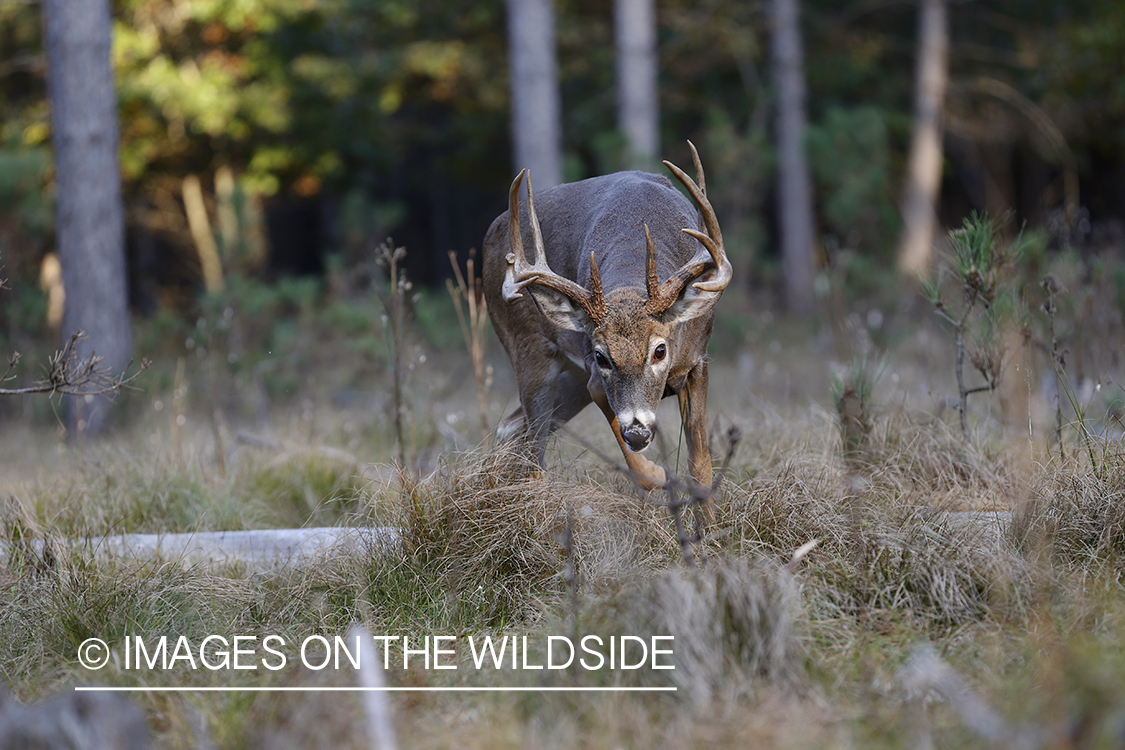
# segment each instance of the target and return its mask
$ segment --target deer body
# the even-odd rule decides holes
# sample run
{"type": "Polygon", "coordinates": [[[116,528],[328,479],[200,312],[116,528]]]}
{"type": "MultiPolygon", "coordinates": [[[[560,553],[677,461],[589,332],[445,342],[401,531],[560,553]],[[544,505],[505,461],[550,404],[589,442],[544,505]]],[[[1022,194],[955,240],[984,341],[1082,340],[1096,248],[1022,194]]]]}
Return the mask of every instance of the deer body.
{"type": "MultiPolygon", "coordinates": [[[[652,488],[665,483],[665,471],[642,455],[654,436],[656,407],[663,397],[678,395],[692,479],[709,488],[711,481],[711,461],[706,438],[707,346],[713,323],[713,306],[731,276],[718,225],[704,191],[677,169],[669,165],[701,205],[699,210],[664,177],[641,172],[623,172],[558,186],[533,196],[529,181],[527,206],[517,200],[524,172],[513,181],[509,211],[495,219],[484,240],[482,283],[493,325],[516,370],[521,406],[501,421],[497,437],[502,441],[522,436],[529,440],[542,466],[548,434],[592,402],[597,404],[610,423],[628,465],[641,485],[652,488]],[[530,262],[523,248],[534,248],[530,262]]],[[[695,162],[702,184],[702,168],[695,162]]]]}

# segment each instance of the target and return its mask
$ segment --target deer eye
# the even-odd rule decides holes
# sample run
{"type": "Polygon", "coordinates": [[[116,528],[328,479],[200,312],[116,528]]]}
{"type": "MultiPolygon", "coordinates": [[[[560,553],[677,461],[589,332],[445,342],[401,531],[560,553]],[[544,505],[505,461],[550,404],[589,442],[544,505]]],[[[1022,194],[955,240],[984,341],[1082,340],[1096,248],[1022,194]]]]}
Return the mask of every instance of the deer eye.
{"type": "Polygon", "coordinates": [[[595,350],[594,355],[597,366],[603,369],[608,369],[612,366],[609,360],[601,351],[595,350]]]}
{"type": "Polygon", "coordinates": [[[665,344],[661,343],[654,349],[652,357],[652,362],[655,363],[662,361],[666,356],[667,352],[665,344]]]}

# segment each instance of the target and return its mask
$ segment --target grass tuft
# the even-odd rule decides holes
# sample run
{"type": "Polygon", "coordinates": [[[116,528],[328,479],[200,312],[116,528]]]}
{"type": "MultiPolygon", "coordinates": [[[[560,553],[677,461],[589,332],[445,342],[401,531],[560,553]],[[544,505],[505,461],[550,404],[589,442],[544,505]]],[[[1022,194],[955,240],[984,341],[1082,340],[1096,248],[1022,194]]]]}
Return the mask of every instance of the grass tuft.
{"type": "Polygon", "coordinates": [[[1122,564],[1125,559],[1125,454],[1106,453],[1100,468],[1083,465],[1073,459],[1056,466],[1042,478],[1031,499],[1020,507],[1014,518],[1011,533],[1016,545],[1028,556],[1048,553],[1054,563],[1069,571],[1100,577],[1106,574],[1119,585],[1125,583],[1122,564]]]}

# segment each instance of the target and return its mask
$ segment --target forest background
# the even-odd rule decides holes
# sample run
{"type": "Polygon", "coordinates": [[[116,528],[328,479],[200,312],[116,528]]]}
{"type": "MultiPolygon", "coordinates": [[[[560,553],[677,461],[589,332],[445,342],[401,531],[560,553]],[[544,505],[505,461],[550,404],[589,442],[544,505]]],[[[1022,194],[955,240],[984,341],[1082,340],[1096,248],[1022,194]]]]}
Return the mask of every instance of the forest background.
{"type": "MultiPolygon", "coordinates": [[[[113,56],[118,90],[130,308],[141,321],[176,314],[193,324],[205,290],[217,294],[225,276],[250,295],[284,278],[320,279],[339,293],[363,293],[381,277],[370,261],[388,235],[409,249],[405,264],[409,279],[438,288],[451,273],[447,252],[466,257],[504,206],[513,165],[504,4],[435,2],[258,0],[178,2],[129,0],[113,4],[113,56]],[[209,280],[200,260],[217,251],[222,269],[209,280]]],[[[952,3],[948,9],[949,82],[943,105],[943,166],[938,217],[945,227],[957,227],[973,209],[1007,221],[1005,231],[1043,230],[1047,246],[1116,258],[1106,270],[1124,300],[1125,188],[1125,13],[1116,2],[1071,3],[952,3]]],[[[899,214],[913,119],[919,11],[914,3],[808,2],[801,4],[808,127],[804,139],[812,188],[814,258],[822,301],[830,279],[859,300],[896,285],[895,250],[903,226],[899,214]]],[[[770,63],[771,14],[765,3],[659,2],[657,28],[660,157],[686,163],[686,138],[699,146],[741,287],[766,308],[781,301],[776,95],[770,63]]],[[[54,250],[54,180],[41,8],[34,2],[0,3],[0,254],[11,289],[0,296],[0,344],[21,352],[55,344],[57,324],[48,317],[44,259],[54,250]]],[[[612,10],[604,4],[563,0],[555,5],[563,180],[576,180],[635,164],[617,121],[612,10]]]]}

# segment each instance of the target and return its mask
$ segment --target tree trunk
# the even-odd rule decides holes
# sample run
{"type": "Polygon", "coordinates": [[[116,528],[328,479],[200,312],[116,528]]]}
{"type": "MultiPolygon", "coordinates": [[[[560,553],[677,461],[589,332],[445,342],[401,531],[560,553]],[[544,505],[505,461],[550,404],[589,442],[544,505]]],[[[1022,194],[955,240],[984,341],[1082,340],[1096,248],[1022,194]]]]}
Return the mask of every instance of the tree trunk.
{"type": "Polygon", "coordinates": [[[216,294],[222,291],[224,284],[222,264],[215,238],[207,212],[203,196],[201,183],[197,175],[190,174],[182,181],[182,194],[189,230],[193,238],[199,259],[205,288],[208,294],[216,294]]]}
{"type": "Polygon", "coordinates": [[[902,208],[904,226],[898,250],[898,269],[905,273],[924,273],[930,266],[942,170],[942,111],[948,77],[948,27],[945,0],[920,0],[919,25],[919,52],[916,71],[915,113],[902,208]]]}
{"type": "MultiPolygon", "coordinates": [[[[109,0],[44,0],[49,92],[57,187],[57,243],[66,298],[61,335],[64,342],[78,329],[87,332],[76,353],[82,359],[95,355],[102,357],[103,367],[118,373],[128,364],[130,345],[123,213],[119,171],[117,104],[111,60],[111,14],[109,0]]],[[[105,428],[110,402],[104,397],[69,397],[65,408],[71,436],[96,433],[105,428]]]]}
{"type": "Polygon", "coordinates": [[[778,160],[779,217],[786,310],[796,315],[810,315],[814,308],[813,273],[813,216],[809,173],[804,146],[806,119],[806,99],[799,20],[799,0],[773,0],[774,37],[773,42],[773,62],[778,111],[777,126],[778,160]]]}
{"type": "Polygon", "coordinates": [[[636,168],[651,168],[656,162],[659,151],[659,110],[657,86],[656,23],[654,0],[616,0],[614,4],[617,77],[618,126],[626,138],[629,164],[636,168]]]}
{"type": "Polygon", "coordinates": [[[512,103],[512,124],[515,170],[529,169],[534,180],[535,189],[540,190],[559,184],[562,180],[560,108],[555,47],[553,0],[507,0],[510,80],[512,103]]]}

